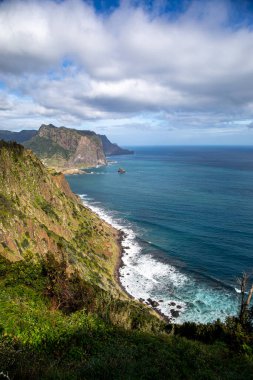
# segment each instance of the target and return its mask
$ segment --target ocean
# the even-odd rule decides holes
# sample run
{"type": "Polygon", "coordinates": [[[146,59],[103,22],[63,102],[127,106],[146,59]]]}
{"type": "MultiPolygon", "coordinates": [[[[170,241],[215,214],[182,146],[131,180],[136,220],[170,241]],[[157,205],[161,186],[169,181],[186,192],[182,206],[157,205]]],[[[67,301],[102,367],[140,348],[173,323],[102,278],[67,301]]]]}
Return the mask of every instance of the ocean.
{"type": "Polygon", "coordinates": [[[210,322],[219,318],[223,321],[229,315],[237,314],[239,298],[237,278],[245,271],[252,274],[253,266],[253,147],[133,147],[135,155],[110,157],[109,166],[90,169],[87,175],[76,175],[67,177],[72,190],[81,196],[85,204],[114,226],[125,231],[123,265],[120,271],[120,279],[122,284],[130,294],[146,301],[149,297],[159,303],[158,309],[173,320],[179,323],[187,321],[210,322]],[[118,167],[124,167],[126,174],[117,174],[118,167]]]}

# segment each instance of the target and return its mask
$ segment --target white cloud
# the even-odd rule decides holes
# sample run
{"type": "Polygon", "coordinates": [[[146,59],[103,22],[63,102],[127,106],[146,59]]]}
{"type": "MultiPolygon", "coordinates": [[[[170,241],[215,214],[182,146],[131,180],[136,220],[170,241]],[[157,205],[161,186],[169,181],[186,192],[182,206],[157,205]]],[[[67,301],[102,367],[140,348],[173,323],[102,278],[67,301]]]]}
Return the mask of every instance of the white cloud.
{"type": "Polygon", "coordinates": [[[236,119],[253,119],[253,30],[243,25],[236,28],[229,24],[231,10],[226,2],[209,2],[203,7],[199,2],[195,2],[181,15],[173,19],[124,4],[109,15],[97,15],[93,8],[80,0],[68,0],[57,3],[50,1],[16,1],[0,2],[0,80],[6,85],[1,89],[0,104],[0,126],[7,127],[12,119],[14,128],[19,128],[21,124],[47,120],[63,122],[77,126],[83,124],[85,120],[104,120],[104,126],[114,119],[127,119],[130,124],[136,115],[144,113],[155,120],[162,118],[160,125],[169,129],[187,127],[224,128],[224,124],[236,119]]]}

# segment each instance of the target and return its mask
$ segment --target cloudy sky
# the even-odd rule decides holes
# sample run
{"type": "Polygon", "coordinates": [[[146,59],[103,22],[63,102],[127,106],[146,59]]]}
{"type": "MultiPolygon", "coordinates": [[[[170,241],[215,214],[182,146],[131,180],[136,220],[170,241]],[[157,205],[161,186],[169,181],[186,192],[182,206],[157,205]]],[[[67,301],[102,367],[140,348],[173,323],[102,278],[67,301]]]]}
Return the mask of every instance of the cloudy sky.
{"type": "Polygon", "coordinates": [[[192,1],[188,0],[126,1],[38,0],[0,0],[0,128],[16,131],[23,129],[37,129],[43,122],[81,129],[90,129],[106,134],[112,139],[124,145],[153,144],[253,144],[253,0],[202,0],[192,1]]]}

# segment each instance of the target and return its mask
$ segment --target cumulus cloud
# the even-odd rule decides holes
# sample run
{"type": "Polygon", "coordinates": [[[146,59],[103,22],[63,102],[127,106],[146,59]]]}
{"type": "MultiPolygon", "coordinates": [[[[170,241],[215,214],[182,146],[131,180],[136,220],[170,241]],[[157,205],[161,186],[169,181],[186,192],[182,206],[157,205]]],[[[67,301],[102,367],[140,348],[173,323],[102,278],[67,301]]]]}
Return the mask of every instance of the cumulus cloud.
{"type": "Polygon", "coordinates": [[[133,7],[127,1],[109,14],[98,14],[92,6],[80,0],[66,0],[62,2],[25,0],[0,2],[0,111],[0,125],[6,126],[8,116],[17,128],[24,122],[31,123],[44,118],[81,126],[85,120],[119,120],[127,118],[131,121],[137,114],[146,114],[155,120],[162,119],[158,125],[168,129],[187,127],[194,128],[227,128],[226,125],[235,118],[253,119],[253,29],[246,23],[234,24],[231,20],[232,4],[227,1],[220,1],[194,2],[187,2],[184,12],[173,15],[159,12],[155,9],[147,11],[144,6],[133,7]]]}

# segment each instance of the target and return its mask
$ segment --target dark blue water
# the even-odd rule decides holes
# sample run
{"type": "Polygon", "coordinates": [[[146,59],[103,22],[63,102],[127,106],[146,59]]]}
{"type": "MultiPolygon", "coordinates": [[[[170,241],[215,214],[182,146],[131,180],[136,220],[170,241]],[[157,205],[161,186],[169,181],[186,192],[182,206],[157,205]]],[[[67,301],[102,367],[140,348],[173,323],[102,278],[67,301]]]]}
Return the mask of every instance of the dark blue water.
{"type": "Polygon", "coordinates": [[[178,316],[179,321],[189,320],[206,321],[222,318],[237,311],[236,278],[244,271],[250,271],[253,267],[253,147],[138,147],[134,156],[119,156],[114,159],[118,162],[105,167],[90,170],[90,175],[67,177],[73,191],[79,194],[85,194],[84,199],[99,213],[104,213],[119,225],[126,229],[130,235],[126,244],[125,266],[121,272],[122,283],[134,296],[146,299],[150,296],[160,302],[160,309],[169,316],[178,316]],[[127,173],[120,176],[117,172],[119,166],[125,168],[127,173]]]}

